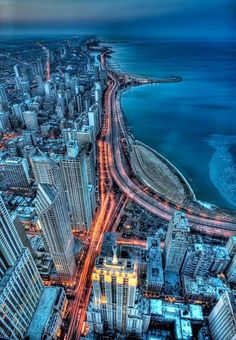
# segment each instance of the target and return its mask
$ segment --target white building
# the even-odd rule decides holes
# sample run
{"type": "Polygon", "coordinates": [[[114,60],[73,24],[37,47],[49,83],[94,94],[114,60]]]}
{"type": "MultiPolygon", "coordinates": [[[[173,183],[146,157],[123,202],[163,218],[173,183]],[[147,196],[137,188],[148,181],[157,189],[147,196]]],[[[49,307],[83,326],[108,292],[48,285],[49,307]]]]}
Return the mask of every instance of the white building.
{"type": "Polygon", "coordinates": [[[211,335],[214,340],[236,340],[236,291],[230,292],[225,292],[215,306],[210,314],[208,319],[211,335]]]}
{"type": "Polygon", "coordinates": [[[35,204],[41,227],[56,269],[58,274],[62,279],[67,280],[73,279],[76,267],[73,253],[74,241],[73,237],[71,233],[70,220],[67,207],[66,200],[61,180],[61,175],[59,165],[54,161],[38,150],[31,156],[31,162],[33,171],[36,181],[38,184],[38,190],[35,204]]]}
{"type": "Polygon", "coordinates": [[[93,298],[87,310],[87,321],[90,328],[96,333],[102,334],[106,330],[118,331],[123,334],[141,335],[147,331],[150,319],[148,304],[143,304],[142,301],[136,302],[137,296],[137,264],[132,260],[117,258],[116,253],[116,247],[113,250],[113,258],[109,257],[98,257],[96,261],[94,270],[92,275],[93,291],[93,298]]]}
{"type": "Polygon", "coordinates": [[[3,337],[19,340],[23,339],[30,324],[40,298],[43,288],[42,282],[36,266],[29,250],[24,247],[1,197],[0,198],[0,209],[1,213],[0,224],[0,305],[0,337],[5,338],[3,337]]]}

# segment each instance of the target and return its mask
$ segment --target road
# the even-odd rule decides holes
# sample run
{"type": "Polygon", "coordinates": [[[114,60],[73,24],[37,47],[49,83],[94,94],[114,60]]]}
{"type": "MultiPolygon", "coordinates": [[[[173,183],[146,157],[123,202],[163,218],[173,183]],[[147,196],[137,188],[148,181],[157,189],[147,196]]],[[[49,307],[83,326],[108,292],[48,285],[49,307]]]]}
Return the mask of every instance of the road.
{"type": "MultiPolygon", "coordinates": [[[[101,245],[104,233],[108,230],[119,214],[119,210],[122,206],[125,197],[132,200],[152,213],[166,220],[170,220],[174,213],[174,208],[169,206],[166,202],[162,202],[156,199],[144,191],[136,184],[132,180],[128,175],[122,160],[123,152],[120,142],[121,133],[125,135],[125,126],[122,113],[120,106],[120,91],[124,88],[124,83],[128,78],[127,76],[123,77],[112,72],[108,71],[109,79],[106,91],[104,95],[104,106],[105,110],[102,130],[98,146],[99,179],[100,183],[100,207],[91,229],[91,237],[87,252],[75,292],[75,299],[70,313],[71,317],[69,328],[67,333],[64,339],[68,340],[79,339],[84,328],[84,323],[91,290],[91,276],[96,257],[100,252],[101,245]],[[113,179],[124,194],[121,198],[119,202],[116,202],[114,190],[113,179]]],[[[236,234],[236,226],[235,221],[227,221],[198,216],[194,212],[187,214],[187,216],[193,229],[209,234],[227,237],[236,234]]],[[[101,57],[101,66],[106,69],[105,56],[105,52],[101,57]]],[[[145,243],[136,241],[141,246],[145,246],[145,243]]],[[[144,85],[148,81],[142,80],[144,85]]],[[[133,244],[137,243],[132,240],[133,244]]]]}
{"type": "MultiPolygon", "coordinates": [[[[109,78],[110,79],[108,88],[105,97],[105,108],[107,124],[110,126],[110,132],[107,136],[106,141],[108,144],[108,154],[106,157],[108,160],[108,167],[112,177],[119,187],[126,195],[127,197],[157,216],[169,221],[173,216],[176,207],[172,207],[166,202],[161,201],[155,198],[146,192],[141,188],[129,177],[128,172],[123,163],[123,152],[120,140],[121,137],[127,134],[123,118],[123,114],[120,105],[120,98],[121,92],[125,87],[127,82],[130,81],[126,75],[123,76],[112,71],[108,70],[109,78]]],[[[230,219],[220,215],[218,215],[213,218],[208,216],[198,215],[198,213],[189,209],[189,213],[186,214],[192,228],[200,232],[214,236],[230,237],[232,235],[236,235],[236,223],[235,219],[230,219]]],[[[106,61],[104,55],[101,60],[105,69],[106,67],[106,61]]],[[[142,85],[144,82],[142,78],[142,85]]],[[[181,206],[179,208],[181,211],[181,206]]]]}
{"type": "Polygon", "coordinates": [[[118,213],[116,208],[121,204],[117,204],[113,190],[113,182],[111,176],[107,167],[108,161],[107,157],[108,153],[107,148],[108,146],[107,141],[107,137],[110,133],[112,127],[105,121],[102,129],[100,141],[98,143],[98,159],[99,169],[100,191],[100,207],[96,217],[95,217],[91,231],[91,237],[90,242],[81,273],[76,286],[74,303],[70,313],[71,317],[69,328],[67,333],[65,339],[69,340],[74,339],[79,339],[83,330],[87,307],[89,300],[91,288],[91,276],[95,260],[100,251],[100,249],[104,233],[109,229],[111,222],[116,214],[118,213]]]}

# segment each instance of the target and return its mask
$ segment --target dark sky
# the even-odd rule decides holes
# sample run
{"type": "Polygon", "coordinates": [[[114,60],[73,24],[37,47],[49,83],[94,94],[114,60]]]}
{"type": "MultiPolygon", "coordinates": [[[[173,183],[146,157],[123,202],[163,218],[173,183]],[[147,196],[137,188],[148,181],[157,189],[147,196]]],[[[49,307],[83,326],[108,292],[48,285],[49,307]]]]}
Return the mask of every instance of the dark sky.
{"type": "Polygon", "coordinates": [[[49,33],[92,33],[119,38],[132,37],[151,38],[155,37],[206,38],[211,38],[215,39],[224,38],[235,39],[236,35],[236,9],[235,0],[40,0],[0,0],[0,34],[49,33]]]}

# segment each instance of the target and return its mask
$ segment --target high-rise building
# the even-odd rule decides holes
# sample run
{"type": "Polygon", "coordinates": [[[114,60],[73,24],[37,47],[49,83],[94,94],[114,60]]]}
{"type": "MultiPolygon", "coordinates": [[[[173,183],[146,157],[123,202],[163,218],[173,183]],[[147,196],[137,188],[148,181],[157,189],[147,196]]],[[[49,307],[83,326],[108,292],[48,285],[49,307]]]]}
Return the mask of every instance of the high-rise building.
{"type": "Polygon", "coordinates": [[[236,291],[230,292],[225,292],[215,306],[210,314],[208,319],[211,335],[214,340],[232,340],[236,339],[236,291]]]}
{"type": "Polygon", "coordinates": [[[175,212],[174,216],[169,223],[166,237],[165,242],[165,270],[168,271],[179,273],[187,248],[189,241],[190,231],[190,227],[187,219],[184,213],[180,212],[175,212]]]}
{"type": "Polygon", "coordinates": [[[1,162],[2,167],[3,166],[6,177],[8,181],[10,187],[19,188],[21,189],[28,188],[30,184],[29,168],[27,160],[23,158],[17,157],[11,157],[1,162]]]}
{"type": "Polygon", "coordinates": [[[21,123],[24,123],[23,111],[22,107],[24,106],[21,104],[15,104],[12,106],[12,110],[13,114],[14,114],[20,119],[21,123]]]}
{"type": "Polygon", "coordinates": [[[228,253],[227,248],[222,246],[217,245],[213,247],[214,256],[214,260],[211,267],[211,272],[219,274],[220,273],[224,273],[227,267],[230,262],[230,258],[228,253]]]}
{"type": "Polygon", "coordinates": [[[233,257],[235,254],[236,256],[236,236],[231,236],[226,244],[226,247],[230,256],[233,257]]]}
{"type": "Polygon", "coordinates": [[[58,164],[37,149],[36,152],[31,155],[31,162],[33,171],[36,181],[38,184],[38,190],[35,204],[39,219],[47,245],[52,256],[55,267],[60,278],[64,280],[68,280],[72,279],[76,269],[75,261],[73,253],[74,241],[73,237],[71,233],[70,220],[63,188],[62,186],[60,169],[58,164]]]}
{"type": "Polygon", "coordinates": [[[36,266],[29,250],[24,247],[1,197],[0,198],[0,211],[1,215],[0,222],[0,338],[9,338],[18,340],[23,339],[30,324],[40,298],[43,288],[42,282],[36,266]]]}
{"type": "Polygon", "coordinates": [[[212,247],[203,243],[194,243],[190,245],[189,245],[187,249],[186,255],[182,266],[181,273],[195,278],[198,275],[203,276],[207,276],[213,263],[215,256],[212,247]]]}
{"type": "Polygon", "coordinates": [[[0,111],[0,130],[10,129],[9,128],[11,127],[9,117],[9,113],[5,111],[0,111]]]}
{"type": "Polygon", "coordinates": [[[228,268],[226,273],[227,279],[228,282],[232,283],[236,283],[236,256],[235,254],[228,268]]]}
{"type": "Polygon", "coordinates": [[[0,84],[0,102],[7,104],[8,104],[8,99],[7,95],[6,88],[5,84],[0,84]]]}
{"type": "Polygon", "coordinates": [[[93,213],[91,208],[91,204],[90,200],[88,179],[87,175],[86,162],[84,154],[82,150],[79,153],[78,145],[76,141],[71,141],[67,143],[67,156],[63,157],[60,163],[63,181],[63,183],[67,201],[71,219],[71,224],[73,229],[89,229],[92,221],[93,213]]]}
{"type": "Polygon", "coordinates": [[[74,241],[70,229],[70,223],[66,205],[63,205],[63,201],[61,193],[55,186],[46,184],[39,184],[36,201],[36,209],[38,213],[39,219],[49,251],[51,255],[57,272],[59,276],[62,280],[69,280],[73,279],[76,267],[73,253],[74,241]]]}
{"type": "Polygon", "coordinates": [[[147,259],[146,257],[147,263],[146,290],[147,292],[152,293],[159,294],[161,291],[162,287],[164,283],[164,279],[162,265],[161,250],[160,243],[160,239],[156,236],[154,237],[148,237],[147,240],[147,259]]]}
{"type": "Polygon", "coordinates": [[[149,310],[141,306],[141,301],[137,302],[137,264],[132,260],[117,258],[116,251],[116,246],[113,249],[113,257],[103,257],[101,256],[96,259],[95,267],[92,275],[93,291],[93,299],[88,308],[87,313],[87,320],[91,330],[97,333],[102,333],[107,330],[118,331],[124,334],[128,334],[139,335],[147,331],[150,319],[149,310]]]}
{"type": "Polygon", "coordinates": [[[35,111],[24,111],[23,113],[24,121],[26,125],[26,128],[30,130],[36,130],[38,129],[38,125],[37,114],[35,111]]]}

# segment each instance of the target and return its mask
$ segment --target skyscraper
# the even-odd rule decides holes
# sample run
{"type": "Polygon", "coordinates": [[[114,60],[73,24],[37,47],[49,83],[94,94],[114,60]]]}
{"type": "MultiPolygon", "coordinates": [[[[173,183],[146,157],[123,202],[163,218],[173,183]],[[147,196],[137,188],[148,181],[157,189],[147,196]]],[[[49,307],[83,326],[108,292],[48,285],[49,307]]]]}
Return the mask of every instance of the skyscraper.
{"type": "Polygon", "coordinates": [[[67,156],[63,157],[60,163],[61,167],[64,189],[65,189],[66,197],[70,214],[72,227],[74,229],[83,228],[88,230],[91,224],[93,212],[92,212],[90,199],[89,192],[89,187],[87,173],[85,156],[82,150],[79,153],[77,142],[72,140],[67,143],[67,156]]]}
{"type": "Polygon", "coordinates": [[[29,169],[28,163],[26,159],[18,157],[11,157],[13,158],[8,158],[4,161],[1,162],[1,164],[4,168],[4,171],[10,187],[21,188],[28,188],[30,184],[29,169]]]}
{"type": "Polygon", "coordinates": [[[188,246],[185,258],[182,266],[181,273],[195,278],[198,275],[203,276],[207,276],[213,263],[215,256],[214,252],[211,246],[207,245],[206,246],[203,242],[201,243],[194,243],[188,246]]]}
{"type": "Polygon", "coordinates": [[[87,320],[90,327],[96,333],[102,333],[107,329],[122,332],[122,334],[141,334],[147,331],[150,319],[147,309],[140,305],[142,301],[136,302],[137,296],[137,264],[132,260],[117,258],[115,245],[113,249],[113,257],[103,257],[101,256],[96,259],[95,267],[92,275],[93,291],[93,301],[91,302],[87,312],[87,320]]]}
{"type": "Polygon", "coordinates": [[[236,339],[236,291],[230,292],[225,292],[215,306],[210,314],[208,319],[211,335],[214,340],[231,340],[236,339]]]}
{"type": "Polygon", "coordinates": [[[30,130],[37,130],[38,128],[38,124],[37,115],[35,111],[24,111],[23,113],[24,121],[26,125],[26,128],[30,130]]]}
{"type": "Polygon", "coordinates": [[[0,111],[0,130],[10,129],[9,128],[11,127],[9,119],[9,113],[4,111],[0,111]]]}
{"type": "Polygon", "coordinates": [[[0,198],[0,337],[3,337],[15,339],[23,339],[26,332],[29,326],[41,295],[43,288],[42,282],[36,266],[32,257],[28,249],[24,247],[1,197],[0,198]]]}
{"type": "Polygon", "coordinates": [[[159,294],[161,291],[164,281],[162,265],[161,250],[160,243],[160,239],[156,236],[154,237],[148,237],[147,240],[147,267],[146,286],[146,290],[147,292],[159,294]]]}
{"type": "Polygon", "coordinates": [[[0,84],[0,102],[5,103],[3,104],[7,104],[8,103],[8,99],[7,95],[6,88],[5,84],[0,84]]]}
{"type": "Polygon", "coordinates": [[[39,219],[50,253],[52,256],[55,267],[58,274],[62,280],[69,280],[73,279],[76,267],[73,253],[74,241],[70,228],[70,223],[66,205],[65,205],[60,191],[61,190],[52,185],[44,184],[39,184],[36,201],[36,209],[38,213],[39,219]]]}
{"type": "Polygon", "coordinates": [[[180,212],[175,212],[174,216],[169,224],[165,241],[165,270],[168,271],[179,273],[182,264],[187,248],[189,242],[190,228],[188,221],[184,213],[180,212]]]}
{"type": "Polygon", "coordinates": [[[35,205],[43,232],[57,272],[61,279],[68,280],[72,279],[76,269],[75,261],[73,253],[74,241],[72,234],[71,235],[70,221],[68,213],[66,201],[61,181],[61,175],[59,166],[56,162],[49,158],[37,149],[36,151],[31,157],[32,168],[36,181],[38,184],[38,190],[35,205]]]}
{"type": "Polygon", "coordinates": [[[226,273],[227,279],[228,282],[232,283],[236,283],[236,256],[235,254],[228,268],[226,273]]]}
{"type": "Polygon", "coordinates": [[[226,247],[230,256],[233,257],[235,254],[236,256],[236,236],[231,236],[228,241],[226,245],[226,247]]]}

